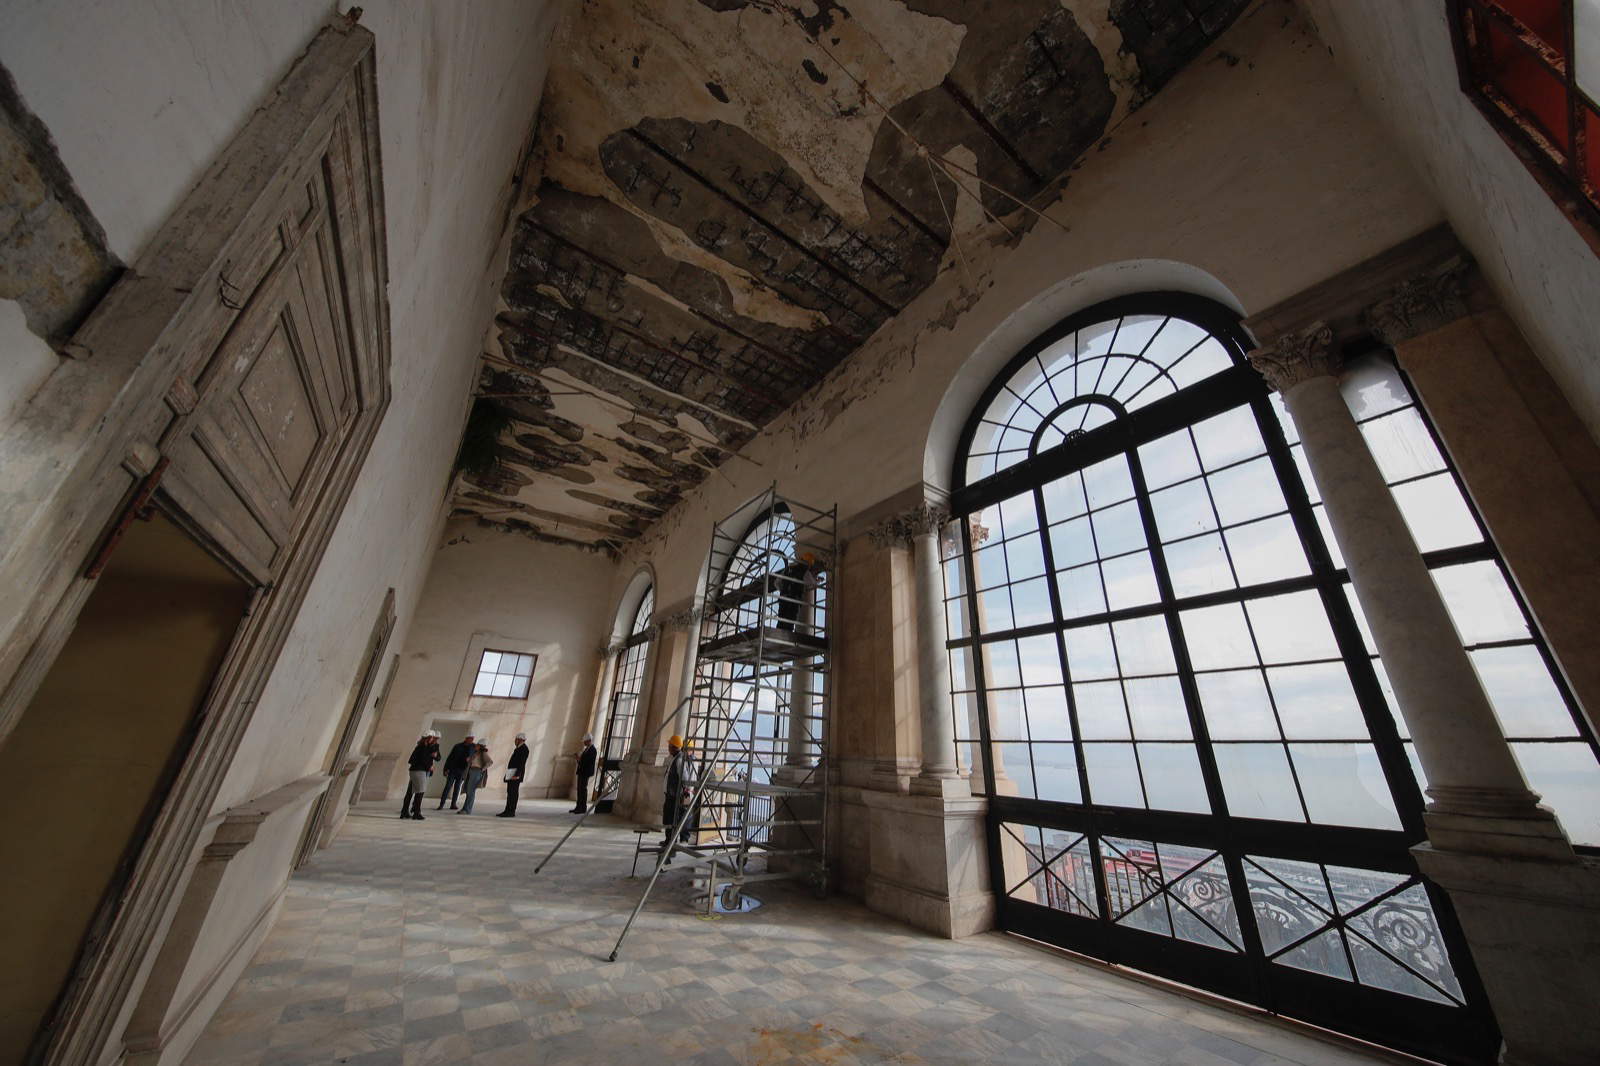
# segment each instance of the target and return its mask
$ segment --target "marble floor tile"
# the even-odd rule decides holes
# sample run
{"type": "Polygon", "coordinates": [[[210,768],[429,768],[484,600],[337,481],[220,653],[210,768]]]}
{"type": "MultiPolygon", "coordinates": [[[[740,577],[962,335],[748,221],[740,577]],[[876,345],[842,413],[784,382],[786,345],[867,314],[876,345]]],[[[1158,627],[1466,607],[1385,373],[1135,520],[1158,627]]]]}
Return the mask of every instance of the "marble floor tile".
{"type": "Polygon", "coordinates": [[[560,801],[534,801],[515,821],[438,818],[419,823],[394,819],[387,805],[353,811],[337,841],[291,879],[280,918],[193,1049],[187,1066],[660,1066],[681,1063],[727,1066],[1018,1064],[1240,1066],[1349,1066],[1386,1060],[1263,1019],[1204,1003],[991,933],[952,943],[902,926],[845,899],[824,900],[763,884],[757,911],[709,919],[693,905],[689,870],[668,870],[614,963],[606,960],[644,881],[627,877],[634,837],[622,821],[595,817],[537,877],[531,869],[571,823],[560,801]]]}

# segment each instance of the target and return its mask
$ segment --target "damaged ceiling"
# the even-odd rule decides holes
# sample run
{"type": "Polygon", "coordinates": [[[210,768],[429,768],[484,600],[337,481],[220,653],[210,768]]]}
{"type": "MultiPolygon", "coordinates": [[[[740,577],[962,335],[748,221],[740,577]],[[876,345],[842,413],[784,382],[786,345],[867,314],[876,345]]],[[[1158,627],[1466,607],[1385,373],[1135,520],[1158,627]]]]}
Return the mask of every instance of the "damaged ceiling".
{"type": "Polygon", "coordinates": [[[1016,204],[1060,185],[1079,158],[1225,28],[1250,0],[850,0],[583,0],[567,21],[544,92],[531,188],[519,208],[497,317],[482,368],[453,507],[537,535],[612,548],[634,537],[923,291],[954,258],[951,232],[1026,230],[1035,218],[1016,204]]]}

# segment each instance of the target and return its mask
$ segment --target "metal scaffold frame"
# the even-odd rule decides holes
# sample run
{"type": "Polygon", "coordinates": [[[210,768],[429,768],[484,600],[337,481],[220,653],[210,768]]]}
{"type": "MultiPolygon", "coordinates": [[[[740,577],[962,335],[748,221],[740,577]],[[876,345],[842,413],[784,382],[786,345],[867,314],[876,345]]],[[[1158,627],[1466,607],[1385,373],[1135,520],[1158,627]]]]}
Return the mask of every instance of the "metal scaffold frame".
{"type": "MultiPolygon", "coordinates": [[[[747,885],[774,880],[803,880],[821,896],[828,891],[829,760],[827,732],[832,695],[829,611],[837,557],[837,509],[821,510],[778,495],[775,484],[714,525],[702,588],[698,652],[691,694],[660,724],[656,736],[680,726],[685,745],[680,770],[688,794],[658,849],[654,869],[611,953],[612,961],[665,869],[677,857],[704,876],[706,909],[743,910],[747,885]]],[[[538,874],[585,819],[579,820],[535,868],[538,874]]]]}

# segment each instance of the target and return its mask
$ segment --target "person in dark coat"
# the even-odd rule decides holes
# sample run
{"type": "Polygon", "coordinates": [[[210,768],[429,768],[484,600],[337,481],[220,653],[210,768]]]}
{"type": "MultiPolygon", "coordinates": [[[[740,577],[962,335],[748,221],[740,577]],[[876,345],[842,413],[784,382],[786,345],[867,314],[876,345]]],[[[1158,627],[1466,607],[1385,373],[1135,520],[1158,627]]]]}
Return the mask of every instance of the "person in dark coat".
{"type": "Polygon", "coordinates": [[[570,813],[583,814],[587,812],[588,792],[589,783],[596,770],[597,753],[592,734],[585,734],[581,751],[577,755],[577,773],[576,806],[570,813]]]}
{"type": "Polygon", "coordinates": [[[505,775],[506,799],[506,808],[495,816],[499,817],[515,817],[520,787],[525,777],[525,769],[529,754],[525,734],[518,733],[515,739],[516,746],[508,761],[505,775]]]}
{"type": "Polygon", "coordinates": [[[476,750],[473,735],[469,734],[459,743],[453,746],[444,762],[443,769],[446,780],[437,809],[443,809],[447,800],[451,809],[456,809],[458,797],[464,786],[468,760],[476,750]]]}
{"type": "Polygon", "coordinates": [[[421,820],[420,806],[428,779],[439,756],[438,734],[431,730],[421,736],[410,757],[408,764],[408,788],[402,802],[400,817],[421,820]]]}
{"type": "MultiPolygon", "coordinates": [[[[684,815],[696,782],[694,762],[683,739],[675,734],[668,741],[669,761],[667,765],[663,802],[664,841],[671,841],[673,827],[684,815]]],[[[696,829],[696,818],[691,817],[685,821],[679,840],[688,842],[696,829]]]]}
{"type": "Polygon", "coordinates": [[[793,633],[796,629],[800,610],[808,591],[808,580],[816,569],[816,558],[811,552],[805,552],[775,574],[774,589],[779,598],[777,606],[778,628],[793,633]]]}

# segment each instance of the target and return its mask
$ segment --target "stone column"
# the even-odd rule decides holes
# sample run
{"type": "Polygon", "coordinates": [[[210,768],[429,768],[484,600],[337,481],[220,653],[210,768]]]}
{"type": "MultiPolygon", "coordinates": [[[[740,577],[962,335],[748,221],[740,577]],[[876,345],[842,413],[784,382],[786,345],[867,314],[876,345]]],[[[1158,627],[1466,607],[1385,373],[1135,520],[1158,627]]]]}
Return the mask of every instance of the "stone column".
{"type": "MultiPolygon", "coordinates": [[[[1600,863],[1576,856],[1555,818],[1527,787],[1415,544],[1337,387],[1332,328],[1319,321],[1251,354],[1251,362],[1279,389],[1294,419],[1336,538],[1430,784],[1424,817],[1429,841],[1411,848],[1421,871],[1449,894],[1504,1039],[1501,1061],[1509,1066],[1573,1066],[1591,1062],[1600,1040],[1600,966],[1600,863]]],[[[1434,333],[1451,321],[1450,272],[1432,272],[1419,282],[1407,282],[1365,314],[1367,328],[1394,345],[1419,332],[1434,333]]]]}
{"type": "Polygon", "coordinates": [[[1281,393],[1295,423],[1337,541],[1429,783],[1427,818],[1430,838],[1438,845],[1485,846],[1484,835],[1493,837],[1495,850],[1532,855],[1572,855],[1551,813],[1527,787],[1480,682],[1397,505],[1339,389],[1332,327],[1319,322],[1253,352],[1249,360],[1281,393]]]}
{"type": "MultiPolygon", "coordinates": [[[[813,743],[817,738],[812,736],[809,730],[809,722],[814,701],[814,657],[794,660],[792,676],[786,759],[784,765],[804,769],[813,763],[813,743]]],[[[815,635],[815,578],[809,576],[804,585],[796,618],[795,632],[806,635],[815,635]]]]}

